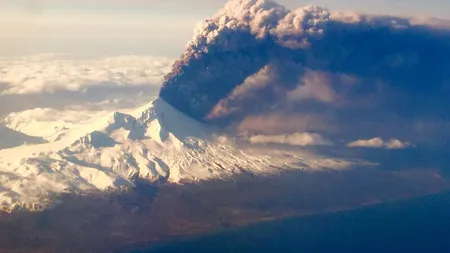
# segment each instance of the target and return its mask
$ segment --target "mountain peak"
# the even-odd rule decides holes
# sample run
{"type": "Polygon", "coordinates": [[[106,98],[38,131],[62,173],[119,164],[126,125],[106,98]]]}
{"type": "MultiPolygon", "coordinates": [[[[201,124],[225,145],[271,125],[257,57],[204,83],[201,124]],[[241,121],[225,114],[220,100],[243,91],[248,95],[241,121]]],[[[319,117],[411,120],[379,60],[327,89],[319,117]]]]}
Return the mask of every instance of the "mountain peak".
{"type": "Polygon", "coordinates": [[[172,183],[181,183],[187,181],[192,181],[229,178],[240,174],[251,175],[259,173],[278,173],[282,169],[298,169],[343,168],[353,165],[349,162],[320,157],[305,153],[304,157],[297,155],[288,156],[284,153],[271,152],[270,158],[266,155],[268,151],[257,152],[229,144],[217,143],[213,137],[216,130],[178,111],[161,98],[157,98],[148,104],[129,113],[114,112],[85,128],[76,128],[56,142],[38,145],[18,147],[10,150],[0,150],[0,171],[6,172],[0,177],[3,191],[0,195],[0,203],[5,202],[8,209],[17,204],[44,203],[42,197],[49,193],[76,192],[97,189],[97,190],[114,189],[122,187],[134,187],[135,180],[139,178],[151,182],[163,180],[172,183]]]}

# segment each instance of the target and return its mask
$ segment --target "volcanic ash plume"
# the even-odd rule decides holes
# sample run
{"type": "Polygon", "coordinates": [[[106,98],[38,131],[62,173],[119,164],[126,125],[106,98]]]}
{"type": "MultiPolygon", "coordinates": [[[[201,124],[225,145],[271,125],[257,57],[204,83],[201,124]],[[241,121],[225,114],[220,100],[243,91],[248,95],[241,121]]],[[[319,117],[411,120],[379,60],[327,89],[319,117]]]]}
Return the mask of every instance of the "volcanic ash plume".
{"type": "Polygon", "coordinates": [[[308,46],[308,39],[323,32],[321,27],[330,14],[325,10],[315,7],[309,7],[293,12],[286,11],[284,7],[270,1],[230,1],[218,14],[202,23],[196,30],[194,38],[189,44],[187,50],[179,61],[175,63],[173,70],[167,77],[161,92],[162,97],[183,111],[199,119],[203,119],[219,101],[225,97],[247,78],[259,71],[273,60],[285,54],[289,54],[290,48],[302,48],[308,46]]]}
{"type": "Polygon", "coordinates": [[[439,116],[449,108],[447,101],[450,89],[450,38],[446,23],[434,20],[430,23],[414,19],[336,12],[314,6],[308,6],[290,11],[278,4],[267,0],[235,0],[229,2],[217,14],[201,23],[181,59],[175,63],[160,92],[160,96],[180,110],[199,120],[229,124],[239,122],[250,116],[261,116],[281,112],[285,115],[293,112],[298,117],[305,113],[312,114],[334,125],[348,124],[354,126],[360,121],[380,121],[380,117],[391,122],[406,120],[423,120],[423,114],[439,116]]]}

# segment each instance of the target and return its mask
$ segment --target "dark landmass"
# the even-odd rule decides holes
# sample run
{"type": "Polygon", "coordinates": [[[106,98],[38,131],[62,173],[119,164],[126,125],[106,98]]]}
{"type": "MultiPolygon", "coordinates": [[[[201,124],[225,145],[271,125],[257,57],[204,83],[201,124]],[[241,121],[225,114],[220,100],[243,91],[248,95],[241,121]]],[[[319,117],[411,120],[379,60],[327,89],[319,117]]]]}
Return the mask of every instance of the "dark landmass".
{"type": "Polygon", "coordinates": [[[266,222],[242,228],[234,229],[206,236],[194,237],[149,248],[139,249],[124,252],[137,253],[177,253],[186,252],[205,253],[252,252],[277,253],[282,252],[347,253],[351,252],[378,253],[407,253],[450,253],[450,242],[448,232],[450,228],[450,192],[422,197],[411,200],[366,207],[355,210],[291,218],[278,221],[266,222]]]}
{"type": "Polygon", "coordinates": [[[190,236],[196,236],[229,229],[243,227],[263,221],[269,221],[302,215],[332,212],[356,208],[366,205],[397,201],[440,192],[449,188],[449,182],[436,171],[423,170],[409,171],[393,171],[389,172],[369,169],[341,172],[334,171],[316,172],[287,172],[271,176],[255,176],[247,175],[231,180],[215,180],[179,185],[171,184],[151,185],[142,183],[135,189],[124,192],[98,193],[87,195],[67,195],[61,196],[57,205],[50,209],[36,213],[18,212],[11,215],[4,214],[0,216],[0,252],[110,252],[118,250],[134,249],[139,245],[149,246],[190,236]]]}

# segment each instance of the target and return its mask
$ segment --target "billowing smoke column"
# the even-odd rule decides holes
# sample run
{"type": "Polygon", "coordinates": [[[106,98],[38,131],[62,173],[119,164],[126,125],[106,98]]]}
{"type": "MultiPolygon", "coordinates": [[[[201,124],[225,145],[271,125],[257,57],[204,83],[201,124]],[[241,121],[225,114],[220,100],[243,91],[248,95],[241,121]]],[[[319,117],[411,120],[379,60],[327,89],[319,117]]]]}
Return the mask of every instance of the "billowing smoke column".
{"type": "MultiPolygon", "coordinates": [[[[323,31],[321,27],[330,14],[326,11],[315,7],[303,9],[295,13],[286,11],[284,7],[270,1],[230,1],[216,16],[203,22],[198,28],[182,59],[175,63],[173,71],[168,75],[160,95],[181,110],[199,119],[204,119],[215,105],[248,77],[258,72],[272,61],[283,58],[292,53],[292,49],[301,49],[307,46],[309,38],[319,37],[323,31]]],[[[299,53],[303,50],[295,50],[299,53]]]]}
{"type": "MultiPolygon", "coordinates": [[[[217,14],[200,25],[182,58],[175,63],[160,92],[160,96],[180,110],[200,120],[227,123],[239,123],[241,127],[258,117],[269,117],[287,115],[298,118],[304,123],[306,117],[335,127],[322,127],[332,133],[343,124],[355,126],[361,123],[368,127],[382,120],[390,131],[400,127],[398,121],[414,123],[432,122],[436,119],[443,120],[450,109],[450,37],[445,23],[434,20],[430,23],[413,19],[334,12],[315,6],[309,6],[293,10],[288,10],[274,2],[266,0],[236,0],[230,2],[217,14]]],[[[313,123],[311,128],[320,127],[313,123]]],[[[397,129],[400,133],[406,131],[397,129]]]]}

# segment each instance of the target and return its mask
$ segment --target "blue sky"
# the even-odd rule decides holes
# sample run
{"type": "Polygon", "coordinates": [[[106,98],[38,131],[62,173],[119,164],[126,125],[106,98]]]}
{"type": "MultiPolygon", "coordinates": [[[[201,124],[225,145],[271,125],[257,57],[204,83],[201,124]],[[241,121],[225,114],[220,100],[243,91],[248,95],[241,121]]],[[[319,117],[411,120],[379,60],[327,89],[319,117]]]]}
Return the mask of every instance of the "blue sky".
{"type": "MultiPolygon", "coordinates": [[[[211,1],[205,0],[111,0],[107,1],[97,0],[92,1],[80,0],[0,0],[0,55],[10,56],[44,53],[66,53],[83,56],[137,54],[148,54],[175,57],[181,53],[185,45],[192,35],[193,27],[201,20],[216,12],[226,2],[222,0],[211,1]]],[[[408,16],[431,16],[450,19],[450,0],[380,0],[376,1],[368,0],[318,0],[314,1],[292,0],[279,0],[290,9],[308,4],[315,4],[328,7],[335,10],[353,10],[362,12],[408,16]]]]}

